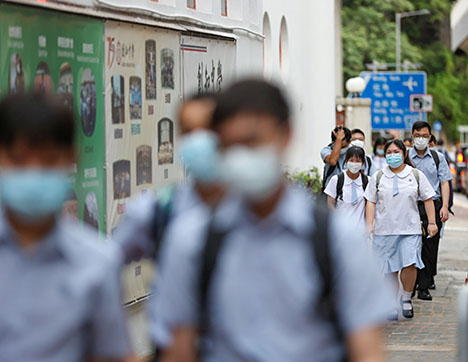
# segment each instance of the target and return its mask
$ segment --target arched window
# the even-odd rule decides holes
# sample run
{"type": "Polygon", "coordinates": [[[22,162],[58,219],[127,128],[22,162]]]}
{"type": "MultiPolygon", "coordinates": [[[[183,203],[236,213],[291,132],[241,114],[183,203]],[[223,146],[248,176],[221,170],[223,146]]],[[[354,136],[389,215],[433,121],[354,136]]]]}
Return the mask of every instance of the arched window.
{"type": "Polygon", "coordinates": [[[281,22],[280,30],[279,49],[279,60],[281,72],[282,77],[284,82],[286,82],[288,77],[289,69],[289,42],[288,29],[285,17],[283,15],[281,22]]]}
{"type": "Polygon", "coordinates": [[[268,77],[271,75],[272,61],[271,28],[269,16],[266,11],[263,18],[263,34],[265,37],[263,40],[263,67],[265,76],[268,77]]]}

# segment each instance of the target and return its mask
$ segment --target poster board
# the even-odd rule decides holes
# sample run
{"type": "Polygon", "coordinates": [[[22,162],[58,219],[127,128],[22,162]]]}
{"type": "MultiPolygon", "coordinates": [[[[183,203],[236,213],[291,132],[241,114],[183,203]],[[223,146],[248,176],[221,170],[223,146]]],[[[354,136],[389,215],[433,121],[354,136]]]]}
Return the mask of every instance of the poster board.
{"type": "Polygon", "coordinates": [[[236,44],[234,40],[228,40],[207,38],[196,36],[187,36],[185,35],[181,37],[181,44],[180,46],[183,65],[183,91],[184,97],[189,97],[194,94],[207,93],[219,93],[229,84],[235,80],[236,76],[236,44]]]}
{"type": "Polygon", "coordinates": [[[73,110],[77,125],[77,153],[80,159],[71,181],[75,183],[74,191],[64,206],[64,213],[84,221],[102,232],[106,231],[105,212],[105,182],[104,157],[105,153],[104,134],[104,114],[102,92],[103,69],[102,68],[104,23],[99,20],[39,9],[0,3],[0,94],[3,96],[34,89],[46,93],[56,92],[62,95],[65,104],[73,110]]]}
{"type": "MultiPolygon", "coordinates": [[[[107,191],[107,231],[110,235],[117,226],[131,198],[142,192],[178,182],[182,175],[180,159],[177,153],[177,137],[178,129],[176,118],[181,99],[180,90],[180,76],[179,33],[166,30],[111,21],[105,23],[105,108],[107,191]]],[[[125,298],[127,302],[138,299],[149,294],[147,276],[152,272],[151,267],[146,261],[134,262],[127,266],[125,274],[127,288],[125,298]]]]}

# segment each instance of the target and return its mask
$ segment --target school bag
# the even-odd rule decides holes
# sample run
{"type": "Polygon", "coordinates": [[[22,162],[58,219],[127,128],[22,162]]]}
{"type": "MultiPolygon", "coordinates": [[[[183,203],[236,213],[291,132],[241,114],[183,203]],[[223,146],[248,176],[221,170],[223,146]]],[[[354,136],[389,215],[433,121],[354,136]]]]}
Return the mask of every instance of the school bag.
{"type": "MultiPolygon", "coordinates": [[[[330,249],[329,228],[330,215],[326,208],[322,208],[317,205],[314,209],[313,215],[315,224],[321,227],[315,227],[309,238],[311,249],[323,283],[319,302],[317,307],[320,315],[324,316],[332,324],[337,340],[345,347],[345,334],[342,326],[338,318],[335,296],[335,291],[333,283],[334,273],[330,249]]],[[[201,256],[201,265],[199,277],[199,309],[200,321],[199,328],[201,337],[206,335],[209,329],[210,321],[210,304],[208,298],[213,275],[216,269],[219,255],[222,250],[228,231],[221,232],[215,228],[212,222],[208,230],[201,256]]],[[[346,355],[342,362],[350,360],[346,355]]],[[[200,351],[203,352],[203,346],[200,351]]]]}
{"type": "MultiPolygon", "coordinates": [[[[339,200],[343,201],[343,189],[345,178],[344,172],[337,176],[339,177],[338,178],[336,187],[336,191],[335,204],[339,200]]],[[[362,172],[361,173],[361,177],[363,189],[365,191],[367,187],[369,180],[367,175],[362,172]]]]}
{"type": "Polygon", "coordinates": [[[373,175],[370,175],[371,165],[372,165],[372,161],[370,157],[371,156],[365,156],[367,168],[367,173],[365,174],[371,176],[373,175]]]}
{"type": "Polygon", "coordinates": [[[175,196],[176,192],[176,187],[172,186],[167,187],[163,188],[157,192],[156,200],[153,207],[153,217],[151,225],[151,236],[154,243],[154,250],[153,254],[154,260],[158,258],[162,246],[162,242],[166,232],[168,226],[172,218],[172,210],[175,196]]]}
{"type": "MultiPolygon", "coordinates": [[[[437,151],[430,149],[430,152],[433,158],[436,165],[437,171],[439,170],[440,160],[437,151]]],[[[452,212],[453,202],[453,187],[450,183],[450,187],[449,206],[449,211],[453,216],[454,214],[453,210],[452,212]]],[[[440,194],[442,195],[441,187],[439,185],[440,194]]],[[[447,159],[447,163],[449,162],[447,159]]]]}

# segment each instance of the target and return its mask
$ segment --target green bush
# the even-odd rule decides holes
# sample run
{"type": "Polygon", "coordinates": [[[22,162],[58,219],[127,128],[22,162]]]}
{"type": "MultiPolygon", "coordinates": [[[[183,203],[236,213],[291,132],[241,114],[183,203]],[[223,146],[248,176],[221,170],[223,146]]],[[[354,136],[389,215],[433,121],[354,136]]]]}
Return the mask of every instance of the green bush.
{"type": "Polygon", "coordinates": [[[322,177],[317,167],[313,167],[309,170],[301,171],[287,172],[286,177],[293,183],[305,188],[309,191],[314,195],[319,193],[322,187],[322,177]]]}

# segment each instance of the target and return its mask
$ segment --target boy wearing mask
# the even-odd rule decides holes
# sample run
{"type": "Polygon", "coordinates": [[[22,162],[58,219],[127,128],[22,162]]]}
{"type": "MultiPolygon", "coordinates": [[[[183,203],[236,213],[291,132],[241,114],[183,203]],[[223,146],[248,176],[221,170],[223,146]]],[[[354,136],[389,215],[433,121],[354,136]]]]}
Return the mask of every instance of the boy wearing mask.
{"type": "Polygon", "coordinates": [[[345,220],[329,218],[313,205],[304,193],[287,185],[282,175],[281,166],[291,135],[289,106],[279,89],[261,80],[247,80],[235,84],[221,95],[213,117],[213,126],[220,138],[220,162],[224,183],[236,195],[219,205],[212,217],[205,209],[195,208],[181,217],[176,218],[169,228],[162,255],[163,268],[156,286],[158,292],[152,302],[151,308],[155,317],[151,328],[154,341],[162,350],[160,362],[186,362],[199,361],[199,352],[203,361],[258,362],[307,361],[313,355],[315,361],[340,361],[346,353],[352,361],[384,361],[380,327],[390,310],[386,303],[387,291],[382,285],[364,240],[345,220]],[[327,278],[321,271],[317,247],[326,240],[333,264],[326,263],[337,277],[327,278]],[[320,285],[330,287],[333,297],[324,299],[320,285]],[[318,238],[320,232],[326,233],[318,238]]]}
{"type": "Polygon", "coordinates": [[[342,126],[338,126],[332,131],[331,136],[332,143],[322,149],[321,154],[322,159],[325,164],[323,182],[323,190],[324,190],[333,176],[338,175],[344,170],[344,163],[346,155],[346,151],[348,150],[351,139],[351,132],[349,129],[342,126]]]}
{"type": "Polygon", "coordinates": [[[12,95],[0,102],[0,201],[0,359],[5,362],[26,361],[45,362],[126,361],[131,357],[120,293],[120,275],[118,250],[110,245],[102,245],[95,233],[84,226],[60,217],[62,206],[71,191],[69,172],[75,161],[75,128],[72,114],[61,105],[43,95],[12,95]]]}

